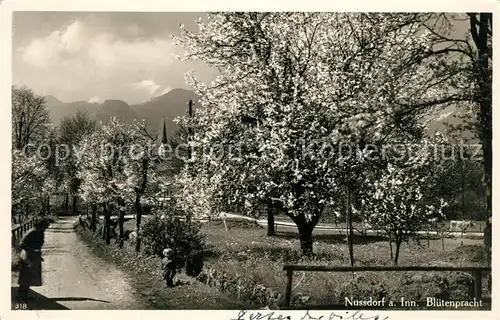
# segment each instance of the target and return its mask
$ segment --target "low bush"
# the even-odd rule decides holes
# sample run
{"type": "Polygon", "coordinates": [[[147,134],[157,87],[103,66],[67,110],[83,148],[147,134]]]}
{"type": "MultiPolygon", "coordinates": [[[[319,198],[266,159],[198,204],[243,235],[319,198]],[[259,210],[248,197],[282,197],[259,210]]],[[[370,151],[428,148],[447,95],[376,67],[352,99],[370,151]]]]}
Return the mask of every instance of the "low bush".
{"type": "Polygon", "coordinates": [[[196,252],[189,254],[186,260],[186,264],[185,268],[186,270],[186,274],[189,276],[194,277],[198,276],[201,272],[203,268],[204,264],[203,259],[203,253],[201,252],[196,252]]]}
{"type": "Polygon", "coordinates": [[[122,248],[112,245],[107,246],[102,238],[93,233],[91,230],[85,230],[79,229],[78,232],[81,239],[85,242],[89,244],[93,252],[100,256],[105,257],[111,262],[115,263],[129,269],[136,271],[137,273],[145,275],[152,278],[161,278],[161,265],[160,260],[156,257],[150,256],[143,253],[136,253],[131,245],[126,245],[122,248]]]}
{"type": "Polygon", "coordinates": [[[230,273],[208,267],[197,276],[197,280],[205,284],[216,288],[235,297],[239,300],[255,308],[260,308],[266,306],[276,310],[283,302],[283,297],[281,291],[266,287],[245,275],[236,276],[230,273]]]}
{"type": "Polygon", "coordinates": [[[484,246],[474,245],[465,245],[456,248],[452,251],[448,253],[447,260],[455,262],[474,263],[483,264],[485,265],[487,260],[485,251],[484,246]]]}
{"type": "Polygon", "coordinates": [[[15,248],[11,248],[11,271],[19,271],[21,266],[21,264],[20,249],[16,247],[15,248]]]}
{"type": "Polygon", "coordinates": [[[173,250],[175,259],[179,268],[186,268],[186,273],[195,276],[199,274],[203,266],[203,252],[206,246],[204,236],[200,232],[200,228],[197,223],[189,220],[182,220],[175,216],[171,215],[165,215],[162,217],[156,216],[145,222],[142,228],[143,242],[144,253],[148,255],[162,257],[162,253],[165,248],[169,248],[173,250]]]}

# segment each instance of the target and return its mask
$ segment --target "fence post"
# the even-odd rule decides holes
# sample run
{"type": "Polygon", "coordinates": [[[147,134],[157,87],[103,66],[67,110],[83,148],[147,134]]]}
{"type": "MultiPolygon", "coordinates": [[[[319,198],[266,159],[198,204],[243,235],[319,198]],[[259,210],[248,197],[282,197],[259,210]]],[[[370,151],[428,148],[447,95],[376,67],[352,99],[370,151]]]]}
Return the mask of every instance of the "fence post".
{"type": "Polygon", "coordinates": [[[285,298],[285,307],[290,307],[291,293],[292,289],[293,273],[293,269],[288,269],[287,272],[287,281],[285,295],[284,300],[285,298]]]}
{"type": "Polygon", "coordinates": [[[427,248],[430,248],[430,236],[429,229],[427,229],[427,248]]]}
{"type": "Polygon", "coordinates": [[[476,299],[480,300],[482,297],[482,279],[481,270],[477,269],[475,270],[474,271],[474,295],[476,299]]]}

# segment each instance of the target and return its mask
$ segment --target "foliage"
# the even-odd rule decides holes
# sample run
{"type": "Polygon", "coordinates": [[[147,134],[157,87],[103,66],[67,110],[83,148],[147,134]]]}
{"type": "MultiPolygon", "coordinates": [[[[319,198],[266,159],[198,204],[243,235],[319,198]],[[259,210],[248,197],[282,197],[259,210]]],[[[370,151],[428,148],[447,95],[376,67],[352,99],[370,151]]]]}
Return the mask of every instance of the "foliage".
{"type": "Polygon", "coordinates": [[[192,252],[194,253],[190,253],[186,259],[186,273],[188,276],[195,277],[199,275],[202,272],[204,264],[203,260],[203,256],[201,252],[192,252]]]}
{"type": "Polygon", "coordinates": [[[72,194],[77,195],[80,187],[81,181],[77,177],[77,155],[74,151],[85,137],[91,135],[96,130],[97,124],[94,120],[90,119],[89,115],[80,111],[73,117],[68,117],[62,120],[59,126],[58,131],[59,141],[65,150],[61,152],[61,158],[65,160],[61,165],[68,188],[72,194]]]}
{"type": "Polygon", "coordinates": [[[45,164],[36,154],[28,156],[23,151],[17,150],[12,150],[12,185],[11,196],[13,208],[24,203],[34,203],[38,201],[44,196],[50,195],[55,186],[55,182],[49,175],[49,173],[45,164]]]}
{"type": "Polygon", "coordinates": [[[141,187],[144,173],[149,176],[148,182],[154,186],[154,171],[149,166],[143,173],[143,160],[150,160],[152,146],[149,142],[149,138],[143,135],[144,123],[139,122],[129,125],[114,118],[110,122],[104,124],[94,132],[83,139],[76,150],[80,154],[77,177],[82,181],[81,187],[83,200],[103,203],[114,201],[119,198],[129,205],[135,203],[136,189],[141,187]]]}
{"type": "Polygon", "coordinates": [[[454,90],[463,93],[466,99],[471,103],[470,114],[475,115],[466,121],[466,125],[473,128],[482,145],[483,167],[483,180],[485,188],[486,212],[488,228],[491,228],[490,222],[492,214],[492,96],[493,60],[493,16],[491,12],[468,12],[464,19],[464,14],[434,13],[419,14],[423,17],[422,25],[432,31],[437,42],[441,44],[440,48],[430,53],[431,57],[444,54],[456,61],[462,62],[461,68],[450,68],[445,64],[443,70],[455,79],[458,73],[464,81],[457,81],[453,84],[469,86],[469,90],[454,90]],[[469,21],[469,27],[465,39],[457,39],[452,35],[454,22],[460,20],[469,21]],[[440,29],[435,27],[441,25],[440,29]]]}
{"type": "Polygon", "coordinates": [[[442,149],[446,147],[445,141],[439,133],[434,140],[425,140],[423,145],[413,148],[405,148],[403,154],[398,157],[392,153],[388,153],[385,170],[380,171],[375,179],[367,181],[364,195],[361,201],[364,214],[367,221],[377,229],[384,230],[389,237],[390,245],[394,241],[396,248],[394,263],[397,264],[401,242],[416,237],[418,231],[425,230],[427,226],[444,218],[442,210],[447,204],[444,200],[435,196],[436,181],[438,174],[441,169],[442,158],[442,149]]]}
{"type": "Polygon", "coordinates": [[[44,141],[48,134],[48,130],[50,121],[49,115],[44,97],[34,92],[29,88],[25,86],[20,87],[16,86],[12,86],[12,143],[13,147],[20,150],[30,144],[35,145],[44,141]]]}
{"type": "Polygon", "coordinates": [[[343,186],[369,167],[352,159],[339,163],[338,154],[327,154],[345,143],[380,142],[389,134],[414,127],[411,117],[406,115],[412,106],[429,98],[448,94],[448,83],[433,68],[435,60],[421,61],[431,49],[431,34],[420,30],[413,24],[414,14],[328,13],[218,13],[210,15],[209,23],[199,22],[199,33],[183,30],[183,36],[176,41],[186,49],[186,59],[199,59],[221,70],[221,75],[208,86],[191,76],[189,80],[201,97],[202,107],[193,119],[181,118],[181,123],[194,129],[194,135],[190,143],[193,149],[193,159],[181,174],[183,207],[200,215],[216,215],[229,205],[241,205],[251,209],[270,199],[296,223],[300,230],[304,254],[312,252],[311,233],[325,207],[339,205],[343,186]]]}
{"type": "Polygon", "coordinates": [[[444,211],[448,219],[483,220],[484,222],[486,216],[485,199],[485,187],[482,178],[483,173],[482,164],[477,161],[468,159],[462,160],[458,158],[448,160],[438,178],[436,194],[443,198],[449,205],[444,211]]]}
{"type": "Polygon", "coordinates": [[[51,165],[53,161],[51,144],[45,144],[50,136],[49,123],[49,116],[44,98],[26,86],[12,86],[12,147],[11,160],[12,168],[11,185],[12,213],[21,213],[27,210],[26,206],[35,207],[39,210],[43,199],[55,191],[58,184],[57,173],[51,165]]]}
{"type": "Polygon", "coordinates": [[[148,254],[162,257],[162,253],[165,248],[169,248],[173,250],[176,259],[179,267],[184,267],[187,258],[189,257],[189,269],[188,273],[193,274],[199,273],[201,266],[201,254],[205,246],[204,238],[200,231],[198,224],[189,219],[181,221],[181,217],[170,214],[162,217],[156,216],[144,223],[143,230],[144,252],[148,254]]]}

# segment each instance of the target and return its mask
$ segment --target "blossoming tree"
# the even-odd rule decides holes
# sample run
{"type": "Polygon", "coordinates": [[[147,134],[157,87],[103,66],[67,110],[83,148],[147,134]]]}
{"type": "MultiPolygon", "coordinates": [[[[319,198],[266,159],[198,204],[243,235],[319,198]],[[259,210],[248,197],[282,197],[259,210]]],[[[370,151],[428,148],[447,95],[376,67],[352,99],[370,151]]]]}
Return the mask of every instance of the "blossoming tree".
{"type": "MultiPolygon", "coordinates": [[[[43,195],[49,194],[54,185],[53,181],[49,176],[48,171],[44,163],[36,154],[28,155],[21,150],[14,149],[12,152],[12,175],[11,184],[12,188],[11,192],[12,208],[21,207],[29,203],[33,203],[37,200],[41,199],[43,195]]],[[[25,212],[23,213],[27,215],[29,213],[25,212]]]]}
{"type": "MultiPolygon", "coordinates": [[[[135,244],[136,253],[140,251],[142,235],[141,229],[141,225],[143,210],[143,201],[151,203],[161,190],[160,183],[160,178],[157,173],[158,167],[162,162],[161,153],[161,149],[153,142],[157,139],[151,136],[147,131],[145,122],[136,122],[123,128],[127,133],[131,135],[132,142],[132,146],[129,153],[124,159],[124,172],[128,179],[124,189],[125,192],[133,190],[131,198],[127,201],[132,203],[136,214],[136,232],[137,236],[135,244]]],[[[121,225],[121,236],[123,236],[123,225],[121,225]]]]}
{"type": "Polygon", "coordinates": [[[445,218],[442,209],[447,205],[444,200],[434,193],[438,178],[443,166],[446,148],[449,147],[441,136],[437,135],[435,139],[425,139],[421,145],[415,146],[406,145],[398,150],[387,150],[381,160],[383,168],[367,179],[361,202],[361,214],[371,226],[385,232],[388,237],[394,264],[398,263],[400,249],[402,242],[418,236],[418,232],[445,218]],[[396,247],[393,252],[393,243],[396,247]]]}
{"type": "Polygon", "coordinates": [[[335,148],[347,141],[356,143],[369,132],[371,141],[382,141],[394,123],[396,112],[432,95],[436,96],[446,90],[446,80],[434,85],[433,79],[440,77],[427,65],[415,58],[430,50],[429,35],[411,24],[408,14],[294,13],[211,13],[208,23],[198,21],[198,33],[182,29],[182,36],[176,40],[185,50],[185,59],[199,59],[220,70],[220,76],[210,84],[204,84],[191,73],[187,79],[200,96],[202,107],[192,119],[180,119],[181,123],[194,129],[194,134],[190,142],[193,157],[179,177],[183,188],[183,206],[188,210],[215,215],[234,204],[242,205],[249,209],[269,200],[294,221],[299,230],[301,247],[304,254],[312,254],[312,232],[324,208],[339,202],[339,191],[345,182],[344,174],[356,176],[339,165],[335,155],[327,154],[325,145],[335,148]]]}
{"type": "Polygon", "coordinates": [[[81,181],[82,198],[87,202],[103,204],[105,213],[106,237],[107,244],[110,244],[109,229],[111,214],[109,204],[115,204],[119,213],[118,219],[119,229],[119,246],[123,245],[124,232],[123,228],[124,216],[127,207],[134,206],[137,211],[137,229],[139,234],[141,215],[141,198],[145,196],[149,186],[156,181],[151,163],[152,157],[152,145],[146,135],[144,122],[136,122],[131,125],[114,118],[109,123],[101,125],[97,130],[81,142],[77,153],[81,155],[79,161],[79,170],[77,176],[81,181]]]}

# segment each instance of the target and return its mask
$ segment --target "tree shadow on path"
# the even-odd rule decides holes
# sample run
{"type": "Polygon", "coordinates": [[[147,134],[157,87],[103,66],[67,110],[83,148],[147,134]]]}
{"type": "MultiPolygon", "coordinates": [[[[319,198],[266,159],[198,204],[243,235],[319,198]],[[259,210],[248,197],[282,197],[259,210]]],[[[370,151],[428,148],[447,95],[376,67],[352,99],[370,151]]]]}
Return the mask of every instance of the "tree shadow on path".
{"type": "Polygon", "coordinates": [[[17,295],[18,287],[11,287],[11,309],[14,310],[70,310],[68,307],[64,306],[56,301],[94,301],[98,302],[111,303],[108,301],[84,297],[63,297],[49,298],[34,291],[30,289],[28,294],[29,296],[28,300],[25,304],[19,300],[18,301],[17,295]]]}
{"type": "Polygon", "coordinates": [[[74,233],[74,229],[72,228],[59,228],[53,227],[55,228],[50,228],[46,230],[46,233],[74,233]]]}

